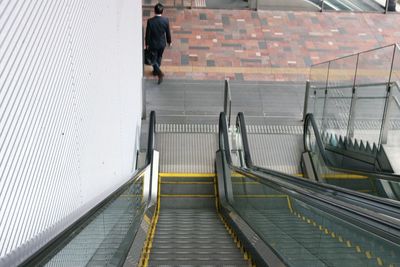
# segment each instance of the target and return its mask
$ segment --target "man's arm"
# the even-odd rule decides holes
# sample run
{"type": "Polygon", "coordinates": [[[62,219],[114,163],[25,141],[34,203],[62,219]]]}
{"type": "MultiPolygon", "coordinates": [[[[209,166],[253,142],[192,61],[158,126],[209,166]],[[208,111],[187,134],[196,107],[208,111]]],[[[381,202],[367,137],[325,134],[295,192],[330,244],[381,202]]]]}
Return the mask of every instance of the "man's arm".
{"type": "Polygon", "coordinates": [[[168,45],[171,45],[172,41],[171,40],[171,35],[170,30],[169,21],[168,19],[166,20],[167,22],[166,36],[168,45]]]}

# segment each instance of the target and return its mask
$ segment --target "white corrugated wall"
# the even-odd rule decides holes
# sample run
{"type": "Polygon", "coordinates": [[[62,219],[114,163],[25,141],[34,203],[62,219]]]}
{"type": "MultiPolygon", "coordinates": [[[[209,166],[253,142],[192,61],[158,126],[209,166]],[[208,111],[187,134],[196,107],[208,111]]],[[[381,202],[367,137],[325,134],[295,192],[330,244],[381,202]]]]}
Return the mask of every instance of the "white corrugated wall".
{"type": "Polygon", "coordinates": [[[0,4],[0,266],[16,265],[128,179],[134,168],[140,130],[142,58],[141,0],[2,0],[0,4]]]}

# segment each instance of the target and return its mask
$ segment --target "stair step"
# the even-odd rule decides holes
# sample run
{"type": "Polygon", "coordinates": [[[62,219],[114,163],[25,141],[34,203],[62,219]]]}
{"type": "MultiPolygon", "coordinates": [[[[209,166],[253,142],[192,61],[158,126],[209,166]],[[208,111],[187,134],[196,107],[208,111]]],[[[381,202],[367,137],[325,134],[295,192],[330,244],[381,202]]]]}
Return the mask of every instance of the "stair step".
{"type": "Polygon", "coordinates": [[[167,255],[161,254],[153,254],[151,251],[150,255],[150,259],[154,258],[158,261],[172,261],[170,260],[183,261],[189,262],[196,261],[207,261],[214,264],[216,260],[217,261],[240,261],[244,262],[244,260],[243,256],[239,253],[236,255],[232,255],[230,254],[226,255],[214,254],[216,253],[210,254],[210,253],[202,255],[198,254],[198,255],[193,254],[183,255],[179,255],[171,254],[167,255]]]}
{"type": "Polygon", "coordinates": [[[215,197],[205,197],[201,198],[197,197],[198,198],[184,197],[161,197],[160,207],[163,209],[167,208],[169,209],[173,208],[178,209],[185,209],[192,208],[194,209],[215,208],[216,203],[215,202],[215,197]]]}
{"type": "Polygon", "coordinates": [[[178,247],[181,245],[188,245],[186,244],[195,245],[208,245],[212,246],[215,245],[219,245],[223,246],[224,245],[233,244],[233,243],[232,239],[225,238],[227,239],[215,239],[210,245],[210,243],[207,239],[203,240],[199,239],[195,240],[183,239],[174,240],[162,239],[154,239],[152,245],[152,246],[169,244],[169,245],[178,247]]]}
{"type": "Polygon", "coordinates": [[[159,255],[165,254],[168,255],[175,255],[179,256],[194,255],[200,256],[198,255],[205,255],[212,254],[225,256],[223,255],[232,255],[232,257],[240,256],[242,257],[237,248],[232,246],[233,247],[227,248],[218,248],[218,251],[214,248],[201,248],[197,247],[187,248],[181,248],[171,247],[167,248],[163,247],[152,247],[151,252],[151,253],[159,255]]]}
{"type": "Polygon", "coordinates": [[[214,177],[161,177],[161,183],[168,182],[212,182],[213,184],[214,180],[214,177]]]}
{"type": "Polygon", "coordinates": [[[149,266],[175,267],[177,266],[182,267],[196,267],[200,266],[205,267],[219,267],[223,266],[236,267],[247,267],[248,265],[247,263],[243,261],[227,260],[215,260],[211,262],[207,262],[207,260],[202,260],[186,259],[186,258],[182,260],[174,259],[176,260],[170,260],[160,259],[154,260],[150,259],[149,264],[149,266]]]}
{"type": "Polygon", "coordinates": [[[166,195],[164,194],[173,195],[210,195],[214,196],[215,193],[214,184],[161,184],[161,196],[166,195]]]}

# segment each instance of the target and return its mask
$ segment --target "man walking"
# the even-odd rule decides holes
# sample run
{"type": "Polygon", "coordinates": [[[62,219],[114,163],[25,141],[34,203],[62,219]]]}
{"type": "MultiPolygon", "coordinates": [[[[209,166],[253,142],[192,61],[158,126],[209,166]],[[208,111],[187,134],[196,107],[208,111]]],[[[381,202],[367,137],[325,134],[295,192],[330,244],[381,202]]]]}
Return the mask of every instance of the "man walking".
{"type": "Polygon", "coordinates": [[[165,17],[161,17],[164,9],[163,4],[157,3],[154,8],[155,16],[147,20],[146,34],[145,39],[145,44],[147,49],[149,49],[154,56],[153,69],[153,75],[158,76],[158,85],[163,81],[164,74],[160,69],[162,57],[166,44],[171,45],[171,36],[169,24],[169,20],[165,17]]]}

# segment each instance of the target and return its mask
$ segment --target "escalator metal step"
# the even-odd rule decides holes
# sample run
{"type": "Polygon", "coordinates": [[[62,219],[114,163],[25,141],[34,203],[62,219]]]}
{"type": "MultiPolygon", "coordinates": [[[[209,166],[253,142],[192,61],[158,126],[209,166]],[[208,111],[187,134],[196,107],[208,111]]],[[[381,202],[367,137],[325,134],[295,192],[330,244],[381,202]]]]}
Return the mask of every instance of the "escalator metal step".
{"type": "Polygon", "coordinates": [[[248,266],[247,262],[220,220],[215,209],[198,209],[194,208],[188,209],[165,209],[161,208],[157,225],[151,247],[149,262],[149,266],[248,266]]]}

